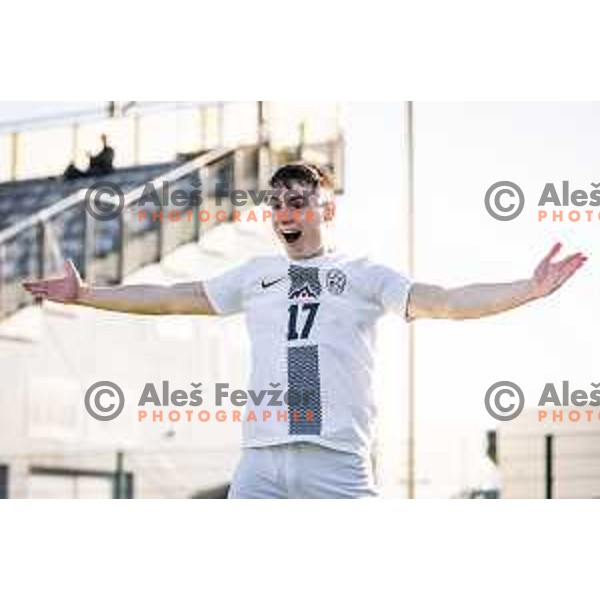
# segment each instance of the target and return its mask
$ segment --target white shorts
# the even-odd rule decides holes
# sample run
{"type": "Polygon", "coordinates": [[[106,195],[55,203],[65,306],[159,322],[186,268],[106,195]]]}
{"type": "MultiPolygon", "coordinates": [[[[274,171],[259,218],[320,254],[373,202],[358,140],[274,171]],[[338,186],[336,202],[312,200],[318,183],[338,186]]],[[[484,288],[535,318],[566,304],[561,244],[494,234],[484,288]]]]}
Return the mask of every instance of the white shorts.
{"type": "Polygon", "coordinates": [[[295,443],[255,448],[245,448],[233,477],[228,497],[232,499],[296,499],[371,498],[377,496],[369,458],[347,452],[343,452],[306,442],[295,443]]]}

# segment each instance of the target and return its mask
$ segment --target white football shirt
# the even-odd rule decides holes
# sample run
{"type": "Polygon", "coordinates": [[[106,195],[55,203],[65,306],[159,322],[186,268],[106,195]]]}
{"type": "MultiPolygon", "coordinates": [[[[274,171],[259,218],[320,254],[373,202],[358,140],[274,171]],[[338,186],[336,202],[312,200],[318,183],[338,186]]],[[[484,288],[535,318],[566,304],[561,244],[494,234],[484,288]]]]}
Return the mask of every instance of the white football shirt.
{"type": "Polygon", "coordinates": [[[387,311],[394,311],[406,318],[407,302],[411,283],[405,275],[364,258],[350,258],[342,254],[331,253],[305,260],[291,260],[282,255],[257,257],[236,268],[205,282],[206,293],[215,310],[224,315],[244,311],[251,344],[252,369],[247,410],[253,410],[257,419],[243,421],[243,447],[257,447],[289,443],[296,441],[311,442],[342,451],[364,454],[370,452],[376,409],[372,392],[372,379],[376,320],[387,311]],[[282,393],[265,393],[275,390],[282,393]]]}

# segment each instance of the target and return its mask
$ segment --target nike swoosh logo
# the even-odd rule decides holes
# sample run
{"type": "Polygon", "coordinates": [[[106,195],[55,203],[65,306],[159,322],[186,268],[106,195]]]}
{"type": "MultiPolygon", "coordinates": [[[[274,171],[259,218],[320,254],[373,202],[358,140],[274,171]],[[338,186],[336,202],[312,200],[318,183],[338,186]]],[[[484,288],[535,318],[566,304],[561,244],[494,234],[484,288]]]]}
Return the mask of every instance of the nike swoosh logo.
{"type": "Polygon", "coordinates": [[[261,281],[262,289],[266,289],[278,283],[284,279],[284,277],[281,277],[273,281],[267,283],[263,280],[261,281]]]}

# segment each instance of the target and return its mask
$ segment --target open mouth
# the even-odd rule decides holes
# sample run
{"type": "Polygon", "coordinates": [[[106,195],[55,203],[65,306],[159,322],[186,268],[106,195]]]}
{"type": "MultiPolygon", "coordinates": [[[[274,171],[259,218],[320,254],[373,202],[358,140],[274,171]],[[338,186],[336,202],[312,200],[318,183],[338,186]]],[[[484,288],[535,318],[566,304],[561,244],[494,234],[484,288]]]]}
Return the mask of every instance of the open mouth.
{"type": "Polygon", "coordinates": [[[286,243],[288,244],[292,244],[299,240],[302,234],[301,231],[293,230],[282,230],[282,235],[284,238],[286,243]]]}

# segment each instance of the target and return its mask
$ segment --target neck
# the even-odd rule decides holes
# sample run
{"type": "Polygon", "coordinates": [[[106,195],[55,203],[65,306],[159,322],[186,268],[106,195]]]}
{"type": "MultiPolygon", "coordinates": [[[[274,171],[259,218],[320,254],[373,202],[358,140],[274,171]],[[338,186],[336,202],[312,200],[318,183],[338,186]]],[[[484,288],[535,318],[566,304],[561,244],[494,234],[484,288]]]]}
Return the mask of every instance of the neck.
{"type": "Polygon", "coordinates": [[[321,256],[331,251],[331,249],[324,247],[326,246],[321,246],[316,250],[306,255],[299,257],[289,257],[293,260],[307,260],[321,256]]]}

